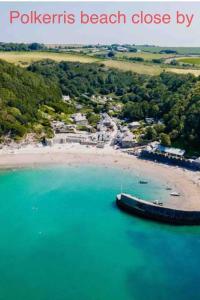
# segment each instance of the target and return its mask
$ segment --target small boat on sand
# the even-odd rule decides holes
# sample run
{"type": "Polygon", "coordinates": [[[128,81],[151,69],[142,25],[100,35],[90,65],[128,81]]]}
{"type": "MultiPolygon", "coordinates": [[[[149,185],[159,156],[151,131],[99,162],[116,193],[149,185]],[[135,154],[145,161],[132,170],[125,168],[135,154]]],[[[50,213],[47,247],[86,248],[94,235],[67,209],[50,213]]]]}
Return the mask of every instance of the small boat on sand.
{"type": "Polygon", "coordinates": [[[160,200],[156,200],[152,202],[154,203],[152,204],[160,205],[158,206],[163,206],[163,202],[159,201],[160,200]]]}
{"type": "Polygon", "coordinates": [[[177,192],[173,192],[169,194],[172,196],[179,197],[180,195],[181,194],[177,192]]]}

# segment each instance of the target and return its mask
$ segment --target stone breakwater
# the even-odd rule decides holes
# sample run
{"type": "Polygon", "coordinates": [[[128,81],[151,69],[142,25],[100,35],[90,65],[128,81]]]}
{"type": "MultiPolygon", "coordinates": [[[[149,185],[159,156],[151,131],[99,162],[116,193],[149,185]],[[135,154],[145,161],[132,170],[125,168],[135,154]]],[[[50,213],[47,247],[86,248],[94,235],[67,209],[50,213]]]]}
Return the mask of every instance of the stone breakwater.
{"type": "Polygon", "coordinates": [[[200,211],[184,210],[175,209],[167,207],[161,206],[158,204],[142,200],[127,194],[119,194],[116,198],[117,205],[122,209],[130,213],[146,218],[162,222],[171,224],[184,225],[200,225],[200,211]]]}

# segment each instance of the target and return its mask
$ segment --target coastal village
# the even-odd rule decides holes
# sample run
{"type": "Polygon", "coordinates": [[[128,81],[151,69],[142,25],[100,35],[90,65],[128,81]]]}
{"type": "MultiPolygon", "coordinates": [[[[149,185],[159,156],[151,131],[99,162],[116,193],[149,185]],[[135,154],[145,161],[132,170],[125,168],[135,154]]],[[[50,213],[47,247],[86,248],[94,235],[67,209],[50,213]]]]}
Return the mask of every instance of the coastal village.
{"type": "MultiPolygon", "coordinates": [[[[126,122],[126,120],[122,120],[115,115],[116,112],[119,113],[121,109],[121,104],[112,105],[112,107],[108,113],[100,113],[100,119],[96,126],[91,126],[87,119],[86,114],[79,112],[72,114],[70,120],[71,124],[67,124],[62,121],[52,121],[52,128],[54,133],[54,137],[45,141],[45,145],[49,146],[58,145],[72,144],[76,143],[87,147],[106,148],[112,148],[131,155],[135,155],[142,158],[149,159],[160,162],[172,164],[199,170],[200,168],[200,158],[190,159],[185,159],[185,150],[171,147],[165,147],[158,141],[148,143],[140,143],[140,136],[142,136],[144,127],[153,125],[156,121],[152,118],[146,118],[144,123],[141,119],[141,121],[126,122]]],[[[112,101],[113,98],[99,95],[98,96],[92,95],[91,100],[105,105],[107,103],[112,101]]],[[[70,102],[70,96],[63,96],[63,102],[70,102]]],[[[81,109],[80,105],[76,108],[81,109]]],[[[160,119],[157,123],[161,123],[160,119]]]]}
{"type": "MultiPolygon", "coordinates": [[[[116,150],[145,159],[153,160],[155,162],[163,162],[161,163],[176,165],[194,170],[200,170],[200,157],[192,159],[187,159],[185,156],[185,150],[161,145],[160,141],[156,141],[148,143],[141,142],[140,138],[144,135],[144,128],[153,126],[157,122],[152,118],[146,118],[145,120],[128,122],[119,118],[118,115],[122,107],[122,103],[114,103],[112,97],[108,97],[100,95],[91,95],[90,101],[104,105],[109,103],[109,108],[108,112],[101,112],[99,115],[99,121],[94,125],[89,124],[86,113],[82,112],[83,107],[80,103],[76,103],[76,108],[77,112],[72,114],[68,120],[68,122],[59,120],[52,120],[51,123],[53,134],[52,138],[43,138],[42,142],[35,142],[33,135],[29,135],[27,139],[18,143],[12,142],[8,144],[0,145],[0,154],[9,151],[14,154],[16,150],[25,149],[30,146],[39,147],[59,147],[66,148],[71,145],[79,145],[88,148],[105,149],[111,149],[116,150]]],[[[73,103],[69,95],[63,95],[62,99],[64,103],[73,103]]],[[[161,124],[162,120],[156,121],[161,124]]],[[[89,98],[88,96],[84,95],[84,97],[89,98]]]]}

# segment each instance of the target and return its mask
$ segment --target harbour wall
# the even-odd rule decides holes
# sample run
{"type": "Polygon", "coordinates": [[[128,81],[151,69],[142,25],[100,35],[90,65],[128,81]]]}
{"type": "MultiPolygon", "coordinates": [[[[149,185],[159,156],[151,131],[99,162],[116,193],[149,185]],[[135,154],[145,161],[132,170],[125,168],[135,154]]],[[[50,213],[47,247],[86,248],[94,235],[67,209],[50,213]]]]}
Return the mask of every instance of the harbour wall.
{"type": "Polygon", "coordinates": [[[192,211],[180,210],[157,205],[154,204],[146,201],[140,200],[138,200],[130,195],[122,194],[121,195],[120,201],[117,197],[117,205],[124,210],[130,213],[135,214],[141,216],[145,218],[152,219],[158,221],[172,224],[183,225],[200,225],[200,211],[192,211]]]}

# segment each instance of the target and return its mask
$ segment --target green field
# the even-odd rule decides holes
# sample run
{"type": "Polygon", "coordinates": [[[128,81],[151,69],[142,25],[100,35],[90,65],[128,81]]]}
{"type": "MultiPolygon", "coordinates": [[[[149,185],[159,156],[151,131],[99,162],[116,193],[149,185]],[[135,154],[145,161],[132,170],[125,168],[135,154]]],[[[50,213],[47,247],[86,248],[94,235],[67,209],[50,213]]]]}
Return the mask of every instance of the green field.
{"type": "Polygon", "coordinates": [[[72,62],[91,63],[96,62],[99,60],[94,57],[89,57],[85,55],[77,54],[60,53],[46,52],[20,52],[14,51],[12,52],[0,52],[0,59],[2,59],[15,64],[17,65],[26,66],[32,63],[32,62],[44,59],[51,59],[59,62],[60,61],[68,61],[72,62]]]}
{"type": "Polygon", "coordinates": [[[119,69],[125,71],[130,71],[135,72],[141,74],[155,75],[159,75],[162,71],[162,68],[158,65],[147,65],[143,63],[135,63],[126,61],[108,60],[103,61],[103,62],[106,66],[110,68],[114,68],[119,69]]]}
{"type": "Polygon", "coordinates": [[[146,52],[138,52],[134,53],[132,52],[128,52],[122,53],[118,52],[116,55],[116,57],[120,59],[125,58],[129,58],[138,57],[142,58],[147,61],[151,61],[153,59],[163,59],[161,58],[166,59],[172,57],[172,53],[171,55],[165,54],[154,53],[146,52]]]}
{"type": "Polygon", "coordinates": [[[178,54],[183,55],[192,55],[192,54],[196,55],[200,55],[200,47],[167,47],[151,46],[139,45],[134,47],[137,48],[139,50],[146,52],[154,53],[158,53],[162,50],[164,50],[168,49],[177,51],[178,54]]]}
{"type": "MultiPolygon", "coordinates": [[[[172,68],[168,67],[164,68],[162,65],[154,64],[142,63],[138,63],[120,60],[112,60],[108,59],[100,60],[95,57],[86,55],[82,55],[78,53],[70,54],[72,53],[66,53],[44,52],[20,52],[14,51],[12,52],[0,52],[0,59],[2,59],[20,66],[26,67],[30,64],[36,61],[44,59],[51,59],[57,61],[57,62],[62,61],[76,62],[85,63],[101,63],[105,64],[108,68],[115,68],[124,71],[130,71],[142,74],[155,75],[160,74],[163,70],[177,73],[182,74],[191,73],[196,76],[200,76],[200,69],[196,70],[194,69],[172,68]]],[[[150,59],[156,54],[133,53],[129,53],[132,55],[145,55],[150,59]]],[[[193,58],[198,59],[200,64],[200,58],[193,58]]],[[[158,53],[157,58],[161,55],[158,53]]],[[[193,59],[192,57],[187,59],[193,59]]]]}
{"type": "Polygon", "coordinates": [[[195,76],[200,76],[200,69],[191,69],[175,68],[166,68],[165,71],[173,72],[179,74],[187,74],[189,73],[194,75],[195,76]]]}
{"type": "Polygon", "coordinates": [[[173,68],[167,67],[165,68],[156,64],[135,63],[131,62],[124,61],[110,60],[106,60],[102,62],[107,66],[107,67],[119,69],[125,71],[130,71],[135,72],[141,74],[154,75],[158,75],[162,72],[164,71],[169,72],[173,72],[179,74],[186,74],[190,73],[196,76],[200,76],[200,69],[189,69],[177,68],[173,68]]]}
{"type": "Polygon", "coordinates": [[[26,66],[32,63],[32,62],[44,59],[51,59],[57,61],[67,61],[74,62],[89,63],[100,62],[105,64],[106,66],[116,68],[125,71],[131,71],[143,74],[155,75],[159,74],[162,70],[158,65],[147,65],[140,63],[136,63],[124,61],[110,60],[100,60],[94,57],[85,55],[81,55],[77,53],[75,54],[62,53],[44,52],[0,52],[0,58],[12,63],[22,66],[26,66]]]}
{"type": "Polygon", "coordinates": [[[177,60],[180,62],[181,62],[185,64],[200,65],[200,57],[184,57],[177,60]]]}

